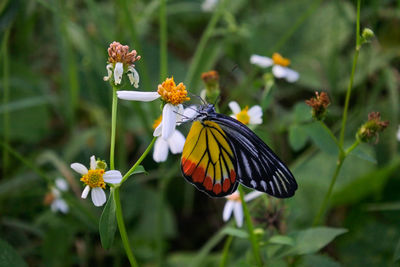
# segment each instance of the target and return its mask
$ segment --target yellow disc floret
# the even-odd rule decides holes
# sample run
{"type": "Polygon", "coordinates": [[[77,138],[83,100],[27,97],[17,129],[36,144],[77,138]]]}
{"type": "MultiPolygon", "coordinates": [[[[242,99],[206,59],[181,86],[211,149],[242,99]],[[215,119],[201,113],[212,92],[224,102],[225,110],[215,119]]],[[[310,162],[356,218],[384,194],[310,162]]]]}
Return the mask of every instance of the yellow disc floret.
{"type": "Polygon", "coordinates": [[[91,187],[92,188],[100,187],[104,189],[105,189],[105,183],[103,177],[104,173],[104,169],[98,169],[94,170],[88,170],[88,173],[81,178],[80,180],[91,187]]]}
{"type": "Polygon", "coordinates": [[[156,129],[160,124],[162,120],[162,115],[160,115],[154,122],[152,127],[154,128],[152,129],[156,129]]]}
{"type": "Polygon", "coordinates": [[[290,60],[281,56],[279,53],[275,53],[272,55],[272,59],[274,63],[274,64],[279,65],[284,67],[288,67],[286,66],[290,65],[290,60]]]}
{"type": "Polygon", "coordinates": [[[158,94],[161,96],[162,100],[168,103],[175,105],[181,104],[186,101],[187,101],[191,99],[187,96],[187,91],[185,86],[182,82],[177,85],[175,83],[173,77],[172,78],[168,78],[160,85],[158,85],[158,94]]]}
{"type": "Polygon", "coordinates": [[[236,119],[242,123],[246,125],[249,124],[250,120],[250,116],[248,114],[248,106],[245,107],[245,108],[238,113],[236,115],[236,119]]]}

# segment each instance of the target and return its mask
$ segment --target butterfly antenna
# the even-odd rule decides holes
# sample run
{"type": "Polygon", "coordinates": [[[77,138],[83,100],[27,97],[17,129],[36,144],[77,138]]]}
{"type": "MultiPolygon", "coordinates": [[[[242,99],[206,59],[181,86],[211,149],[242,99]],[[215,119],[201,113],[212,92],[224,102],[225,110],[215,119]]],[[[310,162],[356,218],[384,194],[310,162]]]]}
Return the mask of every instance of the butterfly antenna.
{"type": "Polygon", "coordinates": [[[204,105],[208,104],[207,103],[202,97],[189,91],[188,93],[193,96],[199,99],[200,99],[201,103],[204,105]]]}

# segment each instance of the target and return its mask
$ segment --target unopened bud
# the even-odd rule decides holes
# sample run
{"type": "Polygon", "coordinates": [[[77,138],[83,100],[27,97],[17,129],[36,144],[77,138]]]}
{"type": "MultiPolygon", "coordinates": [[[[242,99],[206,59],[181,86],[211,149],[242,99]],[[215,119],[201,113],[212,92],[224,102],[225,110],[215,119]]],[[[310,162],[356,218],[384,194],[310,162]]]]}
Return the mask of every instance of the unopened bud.
{"type": "Polygon", "coordinates": [[[105,170],[107,167],[107,163],[103,160],[98,159],[96,162],[97,166],[96,169],[101,169],[105,170]]]}
{"type": "Polygon", "coordinates": [[[215,103],[218,98],[220,93],[219,82],[219,75],[217,71],[213,70],[201,74],[201,77],[206,87],[206,100],[210,103],[215,103]]]}

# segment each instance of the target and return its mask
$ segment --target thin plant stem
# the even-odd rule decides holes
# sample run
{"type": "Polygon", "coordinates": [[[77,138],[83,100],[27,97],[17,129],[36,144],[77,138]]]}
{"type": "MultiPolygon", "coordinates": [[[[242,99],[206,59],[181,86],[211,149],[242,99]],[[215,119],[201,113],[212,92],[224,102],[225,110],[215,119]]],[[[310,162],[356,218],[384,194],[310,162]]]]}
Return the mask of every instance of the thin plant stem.
{"type": "MultiPolygon", "coordinates": [[[[9,85],[9,63],[8,56],[9,58],[8,49],[8,42],[9,38],[10,28],[8,28],[5,33],[2,45],[3,65],[3,104],[5,108],[8,103],[9,99],[9,94],[10,90],[9,85]]],[[[10,130],[9,115],[9,110],[10,109],[6,108],[3,115],[3,140],[4,144],[9,145],[9,134],[10,130]]],[[[3,153],[2,167],[3,165],[3,177],[6,177],[6,174],[9,163],[9,153],[7,149],[4,149],[2,155],[3,153]]]]}
{"type": "Polygon", "coordinates": [[[119,192],[120,187],[116,187],[111,189],[114,190],[114,198],[116,209],[116,216],[118,227],[125,251],[131,266],[135,267],[138,266],[137,262],[133,254],[129,241],[125,225],[124,223],[122,210],[119,192]]]}
{"type": "Polygon", "coordinates": [[[219,266],[221,267],[225,267],[226,266],[229,253],[230,246],[233,240],[233,236],[231,235],[230,235],[226,238],[223,250],[222,258],[219,266]]]}
{"type": "Polygon", "coordinates": [[[335,136],[329,128],[323,121],[319,120],[319,122],[321,125],[326,131],[330,136],[331,138],[335,143],[340,151],[341,152],[343,152],[343,148],[342,147],[335,136]]]}
{"type": "Polygon", "coordinates": [[[168,0],[160,0],[159,16],[160,32],[160,82],[162,82],[167,76],[167,27],[166,6],[166,1],[168,0]]]}
{"type": "Polygon", "coordinates": [[[116,94],[117,88],[113,86],[112,99],[112,103],[111,132],[110,151],[110,169],[113,170],[115,169],[114,159],[115,151],[115,146],[116,128],[117,108],[118,99],[116,94]]]}
{"type": "Polygon", "coordinates": [[[254,256],[256,263],[257,266],[263,266],[262,260],[260,256],[259,246],[258,243],[256,235],[254,233],[254,228],[250,214],[246,203],[244,199],[244,192],[240,184],[238,188],[238,189],[240,196],[241,201],[246,222],[250,239],[252,246],[254,256]]]}
{"type": "Polygon", "coordinates": [[[345,130],[347,119],[347,114],[350,100],[351,92],[353,85],[354,76],[356,68],[356,66],[361,46],[360,31],[360,10],[361,0],[357,0],[357,12],[356,33],[356,44],[355,51],[352,68],[351,74],[346,94],[345,104],[343,114],[342,123],[339,142],[341,146],[343,146],[344,140],[345,130]]]}
{"type": "Polygon", "coordinates": [[[134,165],[131,168],[123,177],[119,185],[121,185],[136,169],[144,159],[150,151],[152,148],[157,138],[158,137],[153,137],[152,141],[151,142],[144,152],[134,165]]]}
{"type": "Polygon", "coordinates": [[[358,146],[359,142],[357,139],[354,144],[345,151],[344,152],[343,148],[345,129],[347,118],[347,113],[349,105],[350,99],[351,91],[353,84],[354,76],[359,53],[361,47],[360,30],[360,12],[361,0],[357,0],[357,10],[356,33],[356,43],[355,52],[349,84],[347,90],[345,103],[340,134],[339,145],[339,149],[340,149],[337,162],[336,168],[331,180],[328,190],[326,194],[318,212],[313,221],[313,226],[319,225],[322,215],[324,214],[327,207],[335,184],[341,168],[345,159],[350,152],[358,146]]]}

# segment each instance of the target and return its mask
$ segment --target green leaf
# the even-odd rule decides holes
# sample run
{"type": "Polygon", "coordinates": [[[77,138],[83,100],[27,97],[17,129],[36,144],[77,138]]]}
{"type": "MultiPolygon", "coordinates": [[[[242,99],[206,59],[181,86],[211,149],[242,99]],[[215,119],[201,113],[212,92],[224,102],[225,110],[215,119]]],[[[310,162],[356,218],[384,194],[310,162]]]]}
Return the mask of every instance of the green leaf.
{"type": "Polygon", "coordinates": [[[394,253],[394,255],[393,259],[395,262],[399,260],[400,258],[400,239],[396,246],[394,253]]]}
{"type": "Polygon", "coordinates": [[[229,235],[240,238],[248,238],[248,233],[246,231],[236,228],[230,227],[226,227],[228,228],[223,229],[222,233],[228,235],[229,235]]]}
{"type": "Polygon", "coordinates": [[[115,214],[116,208],[114,197],[114,189],[111,189],[110,195],[105,207],[102,213],[99,223],[99,231],[102,245],[104,249],[109,249],[113,243],[117,225],[116,222],[116,218],[115,214]]]}
{"type": "Polygon", "coordinates": [[[296,123],[301,123],[310,121],[312,118],[311,112],[311,108],[303,102],[300,102],[296,104],[294,108],[293,121],[296,123]]]}
{"type": "Polygon", "coordinates": [[[355,156],[361,159],[368,161],[372,163],[377,164],[377,162],[374,156],[372,155],[373,151],[370,147],[365,144],[359,144],[358,147],[351,151],[350,155],[355,156]]]}
{"type": "Polygon", "coordinates": [[[289,127],[289,142],[291,147],[296,151],[297,151],[303,148],[305,145],[307,141],[308,137],[308,135],[305,129],[304,130],[304,126],[294,124],[289,127]]]}
{"type": "Polygon", "coordinates": [[[294,239],[293,238],[289,236],[279,235],[274,235],[276,236],[272,236],[268,241],[269,243],[285,245],[293,246],[295,243],[294,239]]]}
{"type": "Polygon", "coordinates": [[[342,266],[340,264],[329,257],[325,255],[306,255],[305,257],[304,255],[303,261],[300,265],[300,267],[318,267],[322,266],[327,267],[338,267],[342,266]]]}
{"type": "Polygon", "coordinates": [[[312,122],[314,123],[307,124],[304,128],[315,144],[323,151],[329,154],[333,155],[337,155],[338,151],[337,145],[336,144],[331,137],[327,131],[321,126],[319,122],[312,122]]]}
{"type": "Polygon", "coordinates": [[[139,174],[143,173],[147,175],[148,175],[148,173],[142,165],[138,165],[140,166],[137,166],[135,170],[130,176],[137,174],[139,174]]]}
{"type": "Polygon", "coordinates": [[[5,240],[0,239],[0,266],[11,266],[16,267],[23,266],[27,266],[27,265],[19,254],[15,251],[13,247],[9,245],[5,240]]]}
{"type": "Polygon", "coordinates": [[[293,247],[287,251],[287,255],[299,255],[315,253],[324,247],[328,244],[335,238],[343,233],[347,232],[347,229],[340,228],[320,227],[316,227],[293,233],[294,234],[289,235],[296,241],[293,247]]]}

